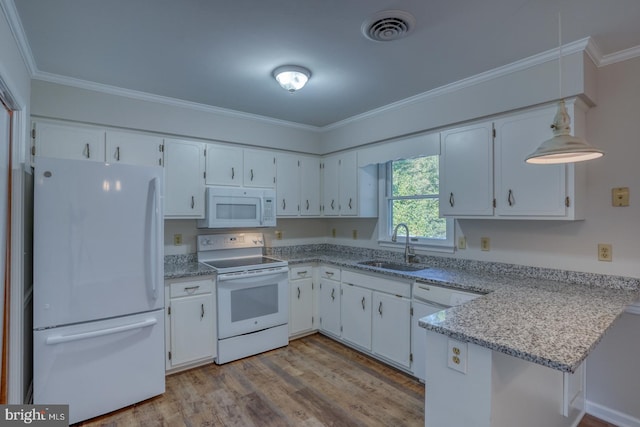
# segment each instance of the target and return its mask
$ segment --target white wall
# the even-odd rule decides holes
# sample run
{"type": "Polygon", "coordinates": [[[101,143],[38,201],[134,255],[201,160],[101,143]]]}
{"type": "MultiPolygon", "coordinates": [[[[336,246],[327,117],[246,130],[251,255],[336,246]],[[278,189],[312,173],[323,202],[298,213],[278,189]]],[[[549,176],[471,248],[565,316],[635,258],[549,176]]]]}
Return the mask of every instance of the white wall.
{"type": "Polygon", "coordinates": [[[191,138],[220,141],[308,153],[319,154],[319,135],[313,128],[271,120],[254,118],[247,115],[224,112],[220,109],[202,107],[196,109],[194,104],[163,102],[156,102],[38,80],[33,80],[32,86],[31,114],[35,116],[146,131],[191,138]]]}

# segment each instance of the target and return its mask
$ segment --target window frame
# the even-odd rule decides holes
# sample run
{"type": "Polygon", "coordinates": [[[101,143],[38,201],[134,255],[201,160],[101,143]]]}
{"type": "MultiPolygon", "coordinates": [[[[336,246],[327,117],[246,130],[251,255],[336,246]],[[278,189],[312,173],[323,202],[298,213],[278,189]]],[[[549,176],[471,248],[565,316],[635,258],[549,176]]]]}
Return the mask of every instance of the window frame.
{"type": "MultiPolygon", "coordinates": [[[[392,217],[391,212],[393,200],[402,199],[397,197],[391,197],[392,189],[392,175],[391,171],[393,160],[379,165],[379,212],[378,235],[378,244],[383,247],[397,248],[404,247],[405,243],[405,239],[398,238],[396,243],[391,241],[392,229],[392,217]]],[[[437,239],[422,237],[410,237],[408,244],[418,251],[429,251],[453,253],[455,249],[455,221],[451,218],[445,218],[446,224],[446,239],[437,239]]],[[[425,197],[415,198],[417,199],[440,199],[439,194],[435,194],[425,197]]],[[[397,159],[400,160],[411,160],[409,159],[397,159]]],[[[406,199],[413,199],[411,196],[406,199]]]]}

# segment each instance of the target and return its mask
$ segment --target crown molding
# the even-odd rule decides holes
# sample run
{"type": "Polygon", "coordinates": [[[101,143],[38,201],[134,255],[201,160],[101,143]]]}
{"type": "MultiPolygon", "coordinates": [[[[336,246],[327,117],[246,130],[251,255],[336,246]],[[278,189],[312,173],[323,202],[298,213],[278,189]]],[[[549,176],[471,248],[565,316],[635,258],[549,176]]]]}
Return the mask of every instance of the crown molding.
{"type": "Polygon", "coordinates": [[[8,23],[13,36],[17,44],[25,65],[30,76],[33,76],[37,69],[33,55],[23,27],[13,0],[0,0],[0,8],[8,23]]]}
{"type": "Polygon", "coordinates": [[[640,46],[637,46],[617,52],[611,54],[603,55],[600,62],[600,66],[605,66],[635,58],[640,57],[640,46]]]}
{"type": "Polygon", "coordinates": [[[242,119],[248,119],[281,126],[316,132],[320,131],[319,127],[292,122],[244,112],[188,101],[178,99],[129,89],[83,80],[40,71],[36,71],[32,77],[34,79],[98,92],[125,97],[132,99],[157,103],[166,105],[211,113],[242,119]]]}
{"type": "Polygon", "coordinates": [[[577,52],[584,51],[588,45],[590,38],[585,38],[561,46],[488,71],[442,86],[437,88],[384,106],[346,119],[326,126],[322,128],[323,131],[336,129],[354,122],[405,106],[420,102],[446,94],[454,92],[497,78],[541,64],[558,59],[560,53],[564,56],[570,55],[577,52]]]}

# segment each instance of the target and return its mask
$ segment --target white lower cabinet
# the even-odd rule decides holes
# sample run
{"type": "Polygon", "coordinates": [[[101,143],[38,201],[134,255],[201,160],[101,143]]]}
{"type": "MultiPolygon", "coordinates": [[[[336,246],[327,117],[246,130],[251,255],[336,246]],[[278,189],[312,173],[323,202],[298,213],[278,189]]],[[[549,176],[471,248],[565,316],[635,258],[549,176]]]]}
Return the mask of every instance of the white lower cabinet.
{"type": "Polygon", "coordinates": [[[291,266],[289,275],[290,295],[289,326],[289,337],[296,337],[313,332],[315,325],[315,317],[314,310],[315,302],[313,278],[313,266],[309,265],[292,267],[291,266]]]}
{"type": "Polygon", "coordinates": [[[408,371],[411,367],[411,283],[402,281],[402,279],[388,279],[379,275],[365,274],[344,269],[341,273],[341,293],[340,308],[341,340],[386,362],[408,371]]]}
{"type": "Polygon", "coordinates": [[[320,266],[320,283],[318,296],[319,324],[319,329],[323,332],[335,337],[340,337],[341,333],[340,327],[341,323],[340,318],[341,312],[340,301],[341,303],[340,286],[340,269],[330,267],[320,266]]]}
{"type": "Polygon", "coordinates": [[[372,351],[377,355],[401,365],[407,368],[411,367],[411,336],[410,332],[411,322],[411,303],[409,298],[377,292],[373,292],[372,351]]]}
{"type": "Polygon", "coordinates": [[[165,335],[167,353],[166,362],[166,371],[173,371],[195,366],[195,365],[212,362],[216,355],[216,324],[214,278],[196,279],[191,278],[180,280],[167,280],[165,288],[165,302],[166,308],[165,335]]]}
{"type": "Polygon", "coordinates": [[[371,290],[350,284],[342,284],[341,295],[341,309],[342,339],[370,351],[372,342],[372,318],[371,314],[372,294],[371,290]]]}

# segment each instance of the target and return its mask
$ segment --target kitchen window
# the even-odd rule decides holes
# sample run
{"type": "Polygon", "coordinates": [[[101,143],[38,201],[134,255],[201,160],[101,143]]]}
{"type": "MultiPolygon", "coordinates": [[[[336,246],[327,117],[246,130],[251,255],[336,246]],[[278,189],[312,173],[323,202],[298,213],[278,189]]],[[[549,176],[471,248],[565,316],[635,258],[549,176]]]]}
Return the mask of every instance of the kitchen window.
{"type": "MultiPolygon", "coordinates": [[[[454,239],[453,220],[439,217],[439,156],[431,155],[407,159],[390,161],[381,166],[381,173],[385,182],[383,195],[380,208],[381,217],[379,233],[379,238],[382,245],[391,244],[391,237],[396,226],[402,222],[408,225],[410,236],[410,245],[420,248],[441,251],[452,251],[454,239]]],[[[398,237],[396,245],[404,244],[406,233],[402,226],[398,231],[398,237]]]]}

